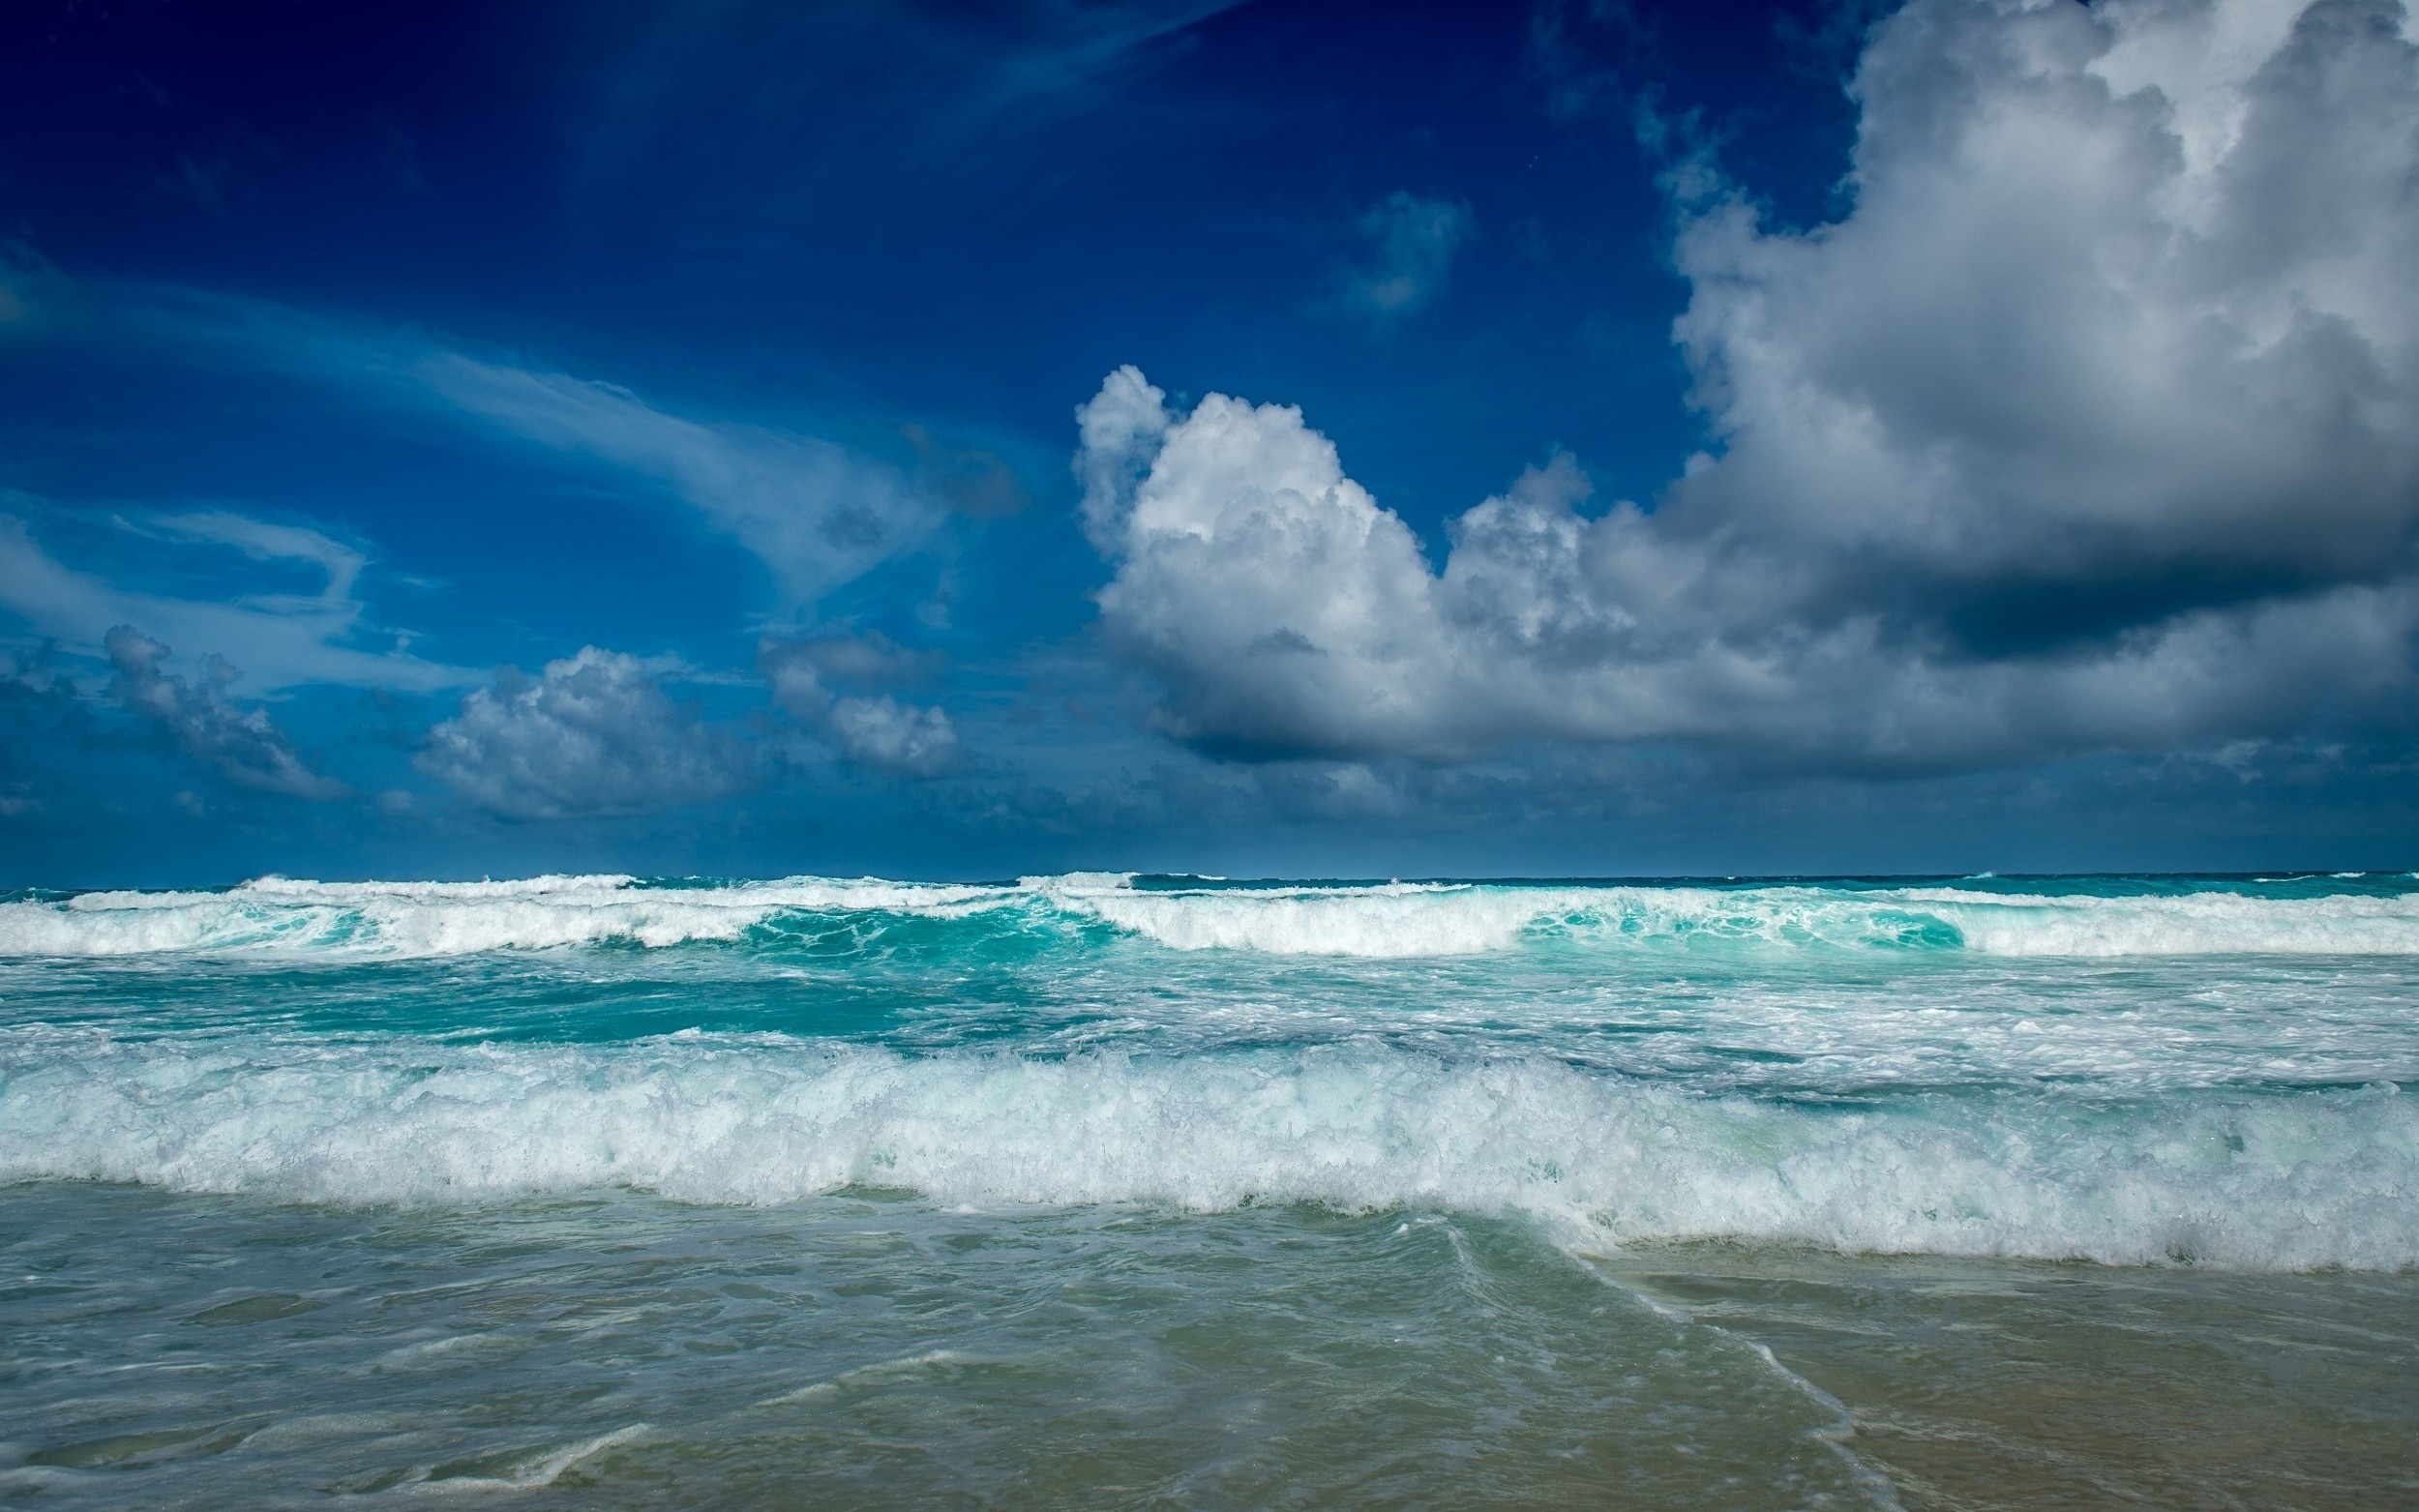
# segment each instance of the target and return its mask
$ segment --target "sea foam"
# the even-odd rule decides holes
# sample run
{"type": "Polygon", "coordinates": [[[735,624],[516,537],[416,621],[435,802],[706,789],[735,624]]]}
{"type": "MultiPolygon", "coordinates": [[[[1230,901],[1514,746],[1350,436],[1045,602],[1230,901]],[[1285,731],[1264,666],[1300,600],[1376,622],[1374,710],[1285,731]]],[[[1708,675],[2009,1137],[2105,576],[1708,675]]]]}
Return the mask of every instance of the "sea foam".
{"type": "Polygon", "coordinates": [[[440,956],[618,942],[653,947],[735,940],[756,925],[782,913],[953,913],[1010,901],[1012,889],[816,878],[713,886],[645,886],[625,875],[547,876],[504,882],[323,882],[266,877],[222,892],[95,892],[59,901],[0,903],[0,956],[98,957],[165,953],[322,953],[387,958],[440,956]]]}
{"type": "Polygon", "coordinates": [[[400,1040],[118,1040],[95,1029],[12,1030],[0,1044],[0,1179],[86,1178],[359,1203],[470,1201],[622,1186],[701,1203],[769,1203],[855,1185],[914,1189],[941,1201],[1000,1204],[1137,1201],[1202,1210],[1296,1201],[1361,1209],[1406,1204],[1533,1215],[1583,1247],[1700,1238],[1888,1252],[2092,1259],[2116,1264],[2188,1260],[2249,1269],[2419,1265],[2419,1107],[2388,1086],[2262,1095],[2211,1091],[2133,1102],[2043,1092],[1922,1099],[1858,1112],[1714,1096],[1581,1071],[1546,1057],[1454,1062],[1376,1045],[1198,1056],[933,1054],[778,1040],[677,1036],[614,1046],[442,1046],[400,1040]]]}
{"type": "Polygon", "coordinates": [[[753,932],[830,920],[954,919],[1016,930],[1097,925],[1172,949],[1370,958],[1475,955],[1552,942],[1593,949],[1964,950],[1984,955],[2089,957],[2236,954],[2419,955],[2419,893],[2275,897],[2221,888],[2150,896],[2013,894],[1951,887],[1396,884],[1241,888],[1136,888],[1124,874],[1084,874],[988,886],[807,877],[724,884],[644,884],[626,876],[550,876],[505,882],[328,883],[269,877],[221,892],[105,892],[0,904],[0,957],[100,957],[179,953],[408,958],[615,943],[652,947],[746,941],[753,932]]]}

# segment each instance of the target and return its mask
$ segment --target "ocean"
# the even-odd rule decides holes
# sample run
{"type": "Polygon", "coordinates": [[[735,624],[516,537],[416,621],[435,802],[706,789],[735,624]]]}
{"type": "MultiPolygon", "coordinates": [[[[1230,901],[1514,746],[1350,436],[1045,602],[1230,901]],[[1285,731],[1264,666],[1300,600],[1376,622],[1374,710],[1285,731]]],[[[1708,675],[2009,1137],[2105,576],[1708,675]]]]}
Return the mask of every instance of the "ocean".
{"type": "Polygon", "coordinates": [[[2419,878],[2374,875],[1274,884],[1102,874],[983,884],[571,876],[479,882],[255,881],[221,892],[0,893],[0,1496],[37,1505],[296,1505],[500,1494],[582,1506],[2364,1507],[2419,1504],[2419,878]]]}

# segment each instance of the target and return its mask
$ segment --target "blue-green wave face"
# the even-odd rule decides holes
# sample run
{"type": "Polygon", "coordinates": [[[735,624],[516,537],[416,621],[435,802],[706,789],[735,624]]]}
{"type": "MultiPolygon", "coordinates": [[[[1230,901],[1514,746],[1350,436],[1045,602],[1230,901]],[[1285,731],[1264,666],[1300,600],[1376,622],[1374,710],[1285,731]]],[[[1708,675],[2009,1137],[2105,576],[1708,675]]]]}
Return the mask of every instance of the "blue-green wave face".
{"type": "Polygon", "coordinates": [[[991,885],[561,877],[463,884],[258,881],[219,893],[16,894],[0,903],[0,1179],[63,1175],[363,1202],[476,1201],[622,1186],[705,1202],[762,1202],[858,1186],[908,1188],[949,1202],[1154,1202],[1197,1210],[1304,1201],[1356,1211],[1410,1202],[1530,1217],[1584,1246],[1696,1236],[1880,1250],[2289,1267],[2419,1263],[2419,891],[2409,876],[1242,886],[1187,878],[1073,875],[991,885]]]}
{"type": "Polygon", "coordinates": [[[2396,874],[2195,880],[2154,878],[1961,879],[1934,884],[1807,882],[1728,884],[1413,883],[1257,886],[1117,875],[1079,875],[991,886],[806,878],[761,883],[577,875],[479,883],[325,883],[268,878],[214,893],[0,894],[0,956],[109,958],[153,955],[410,959],[577,946],[721,944],[768,955],[876,957],[916,952],[1005,960],[1128,937],[1182,952],[1221,950],[1276,956],[1379,959],[1455,957],[1565,945],[1608,951],[1695,949],[1960,950],[1994,956],[2092,957],[2241,954],[2419,954],[2419,898],[2408,875],[2396,874]]]}

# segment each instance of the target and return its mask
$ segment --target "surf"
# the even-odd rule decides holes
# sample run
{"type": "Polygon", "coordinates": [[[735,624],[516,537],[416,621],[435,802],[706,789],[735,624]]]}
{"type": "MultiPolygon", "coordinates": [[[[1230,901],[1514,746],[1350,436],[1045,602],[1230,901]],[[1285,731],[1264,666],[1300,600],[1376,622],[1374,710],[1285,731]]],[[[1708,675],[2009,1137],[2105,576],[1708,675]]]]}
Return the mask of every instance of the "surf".
{"type": "Polygon", "coordinates": [[[1705,1093],[1581,1070],[1544,1054],[1460,1061],[1368,1043],[1204,1055],[941,1053],[749,1037],[684,1035],[615,1046],[441,1045],[387,1038],[125,1041],[98,1031],[45,1029],[0,1037],[0,1182],[63,1177],[358,1204],[478,1202],[618,1186],[702,1204],[770,1204],[856,1188],[908,1189],[939,1201],[996,1205],[1141,1203],[1203,1213],[1297,1202],[1359,1211],[1416,1205],[1526,1217],[1582,1249],[1700,1239],[1870,1252],[2216,1264],[2248,1269],[2403,1268],[2419,1261],[2419,1107],[2391,1085],[2285,1093],[2226,1090],[2135,1098],[2054,1090],[1911,1097],[1846,1110],[1705,1093]]]}
{"type": "Polygon", "coordinates": [[[208,955],[347,959],[403,959],[612,946],[779,949],[837,929],[860,934],[913,920],[958,927],[962,938],[1021,934],[1078,939],[1092,930],[1176,951],[1374,959],[1473,956],[1531,950],[1850,952],[1954,951],[1985,956],[2102,958],[2221,955],[2419,955],[2419,896],[2406,879],[2233,880],[2150,893],[2130,879],[2070,880],[2057,891],[1962,885],[1620,883],[1532,885],[1470,882],[1221,885],[1082,873],[981,885],[800,876],[767,881],[644,880],[625,875],[552,875],[507,881],[330,882],[265,877],[222,890],[20,895],[0,903],[0,959],[208,955]]]}

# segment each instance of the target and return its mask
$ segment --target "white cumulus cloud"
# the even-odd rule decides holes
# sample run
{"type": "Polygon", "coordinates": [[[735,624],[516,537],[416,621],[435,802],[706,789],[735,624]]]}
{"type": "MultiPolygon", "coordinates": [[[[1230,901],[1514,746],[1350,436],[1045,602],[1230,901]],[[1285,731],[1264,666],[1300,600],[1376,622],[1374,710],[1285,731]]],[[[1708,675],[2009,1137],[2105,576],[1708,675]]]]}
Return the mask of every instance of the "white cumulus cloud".
{"type": "Polygon", "coordinates": [[[616,386],[559,372],[486,362],[452,351],[434,351],[407,363],[401,371],[458,408],[525,439],[620,467],[679,498],[766,564],[791,604],[807,604],[925,540],[946,516],[946,508],[916,489],[897,469],[832,441],[800,432],[727,420],[695,419],[660,408],[616,386]]]}
{"type": "Polygon", "coordinates": [[[839,692],[829,684],[892,682],[916,677],[923,670],[921,659],[876,637],[827,637],[801,640],[767,638],[760,647],[759,667],[772,684],[775,701],[854,764],[896,777],[928,778],[949,775],[969,767],[970,758],[945,709],[903,702],[889,692],[839,692]]]}
{"type": "Polygon", "coordinates": [[[633,814],[722,796],[755,784],[762,771],[756,753],[742,738],[670,698],[657,672],[632,655],[587,646],[572,657],[550,662],[535,680],[508,667],[493,685],[468,694],[456,717],[433,727],[415,764],[479,807],[503,817],[532,820],[633,814]]]}
{"type": "Polygon", "coordinates": [[[1805,233],[1774,230],[1702,170],[1690,174],[1675,258],[1694,291],[1675,333],[1718,444],[1690,462],[1655,510],[1593,507],[1577,466],[1559,460],[1456,519],[1441,572],[1297,410],[1213,395],[1182,415],[1130,368],[1079,412],[1087,527],[1117,572],[1099,599],[1110,641],[1163,679],[1167,728],[1202,748],[1241,754],[1459,758],[1527,740],[1703,739],[1797,764],[1947,769],[2092,751],[2135,751],[2401,721],[2411,706],[2419,452],[2419,61],[2398,6],[2368,0],[2105,0],[2100,5],[1919,0],[1877,27],[1854,82],[1863,112],[1846,218],[1805,233]]]}

